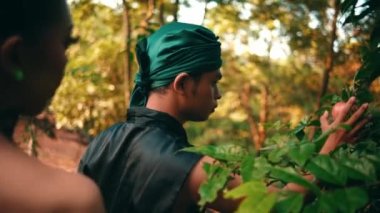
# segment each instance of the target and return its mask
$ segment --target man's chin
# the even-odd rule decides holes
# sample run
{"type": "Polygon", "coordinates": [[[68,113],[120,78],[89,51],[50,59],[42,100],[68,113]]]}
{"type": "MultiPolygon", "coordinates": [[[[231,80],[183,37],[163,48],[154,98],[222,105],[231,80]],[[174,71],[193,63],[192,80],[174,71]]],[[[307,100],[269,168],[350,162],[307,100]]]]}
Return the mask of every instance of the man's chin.
{"type": "Polygon", "coordinates": [[[192,120],[192,121],[197,122],[202,122],[208,120],[209,116],[208,114],[206,117],[198,117],[192,120]]]}

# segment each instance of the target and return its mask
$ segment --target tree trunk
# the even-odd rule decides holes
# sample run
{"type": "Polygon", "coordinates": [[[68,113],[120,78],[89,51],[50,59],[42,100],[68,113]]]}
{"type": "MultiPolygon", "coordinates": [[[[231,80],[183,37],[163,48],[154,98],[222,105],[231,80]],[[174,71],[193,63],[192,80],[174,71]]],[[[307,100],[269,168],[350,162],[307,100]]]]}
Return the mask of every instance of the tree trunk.
{"type": "MultiPolygon", "coordinates": [[[[328,87],[330,74],[333,69],[334,56],[334,43],[337,37],[336,30],[337,32],[337,19],[340,9],[340,0],[335,0],[334,3],[334,14],[333,19],[331,24],[332,32],[331,30],[329,49],[329,54],[326,58],[325,64],[325,68],[322,79],[321,89],[319,95],[317,99],[317,109],[321,109],[320,108],[322,104],[321,102],[323,97],[326,93],[328,87]]],[[[309,140],[312,140],[314,136],[316,131],[316,127],[309,127],[309,131],[308,136],[309,140]]]]}
{"type": "Polygon", "coordinates": [[[253,114],[253,110],[249,102],[251,95],[251,88],[248,82],[243,86],[243,90],[241,96],[241,100],[242,106],[247,115],[247,121],[249,125],[249,129],[251,137],[252,145],[254,146],[255,150],[259,150],[261,148],[259,134],[259,128],[253,114]]]}
{"type": "Polygon", "coordinates": [[[164,6],[164,2],[163,0],[159,0],[158,4],[159,12],[159,18],[160,26],[164,25],[165,24],[164,13],[165,8],[164,6]]]}
{"type": "Polygon", "coordinates": [[[123,0],[124,13],[124,17],[125,37],[125,62],[124,79],[125,89],[124,93],[125,97],[125,105],[128,109],[130,99],[132,84],[132,80],[131,75],[132,77],[132,73],[131,44],[131,27],[132,29],[130,18],[130,9],[129,4],[127,0],[123,0]]]}
{"type": "Polygon", "coordinates": [[[178,17],[179,5],[179,0],[175,0],[175,3],[174,8],[175,8],[173,12],[174,21],[177,22],[178,21],[178,17]]]}
{"type": "Polygon", "coordinates": [[[208,11],[207,7],[209,0],[205,0],[204,11],[203,20],[202,18],[202,23],[203,25],[205,18],[206,20],[206,16],[208,11]]]}
{"type": "Polygon", "coordinates": [[[337,32],[337,19],[340,9],[340,0],[335,0],[334,3],[334,14],[333,19],[331,25],[331,29],[332,29],[330,37],[329,55],[327,57],[325,63],[325,69],[323,75],[322,83],[320,93],[318,97],[317,108],[319,109],[321,106],[321,100],[326,93],[329,82],[329,80],[330,74],[333,68],[334,56],[334,43],[337,37],[336,30],[337,32]]]}
{"type": "Polygon", "coordinates": [[[264,126],[264,125],[267,121],[268,117],[268,109],[269,91],[267,85],[263,85],[261,92],[260,112],[258,130],[259,138],[259,142],[260,148],[262,147],[266,138],[266,132],[264,126]]]}
{"type": "Polygon", "coordinates": [[[147,8],[145,18],[143,18],[140,22],[140,31],[139,35],[145,36],[149,34],[149,28],[150,20],[153,18],[155,6],[155,0],[148,0],[147,4],[147,8]]]}

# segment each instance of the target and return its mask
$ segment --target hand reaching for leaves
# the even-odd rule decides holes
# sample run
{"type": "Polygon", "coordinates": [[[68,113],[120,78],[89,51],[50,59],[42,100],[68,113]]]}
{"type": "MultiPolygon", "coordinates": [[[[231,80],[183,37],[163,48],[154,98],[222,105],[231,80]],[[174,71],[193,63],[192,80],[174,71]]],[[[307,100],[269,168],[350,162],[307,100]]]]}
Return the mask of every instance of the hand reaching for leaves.
{"type": "Polygon", "coordinates": [[[328,120],[329,113],[326,111],[320,118],[321,128],[323,132],[332,131],[332,132],[328,137],[324,145],[320,151],[320,154],[328,154],[338,146],[341,141],[351,142],[354,140],[354,136],[368,121],[367,117],[359,122],[359,119],[367,109],[368,105],[367,103],[363,104],[347,119],[346,118],[347,114],[349,113],[350,109],[354,108],[355,101],[355,97],[351,97],[347,102],[339,102],[334,105],[332,111],[332,118],[333,120],[330,124],[328,120]],[[340,127],[343,125],[348,125],[353,128],[347,132],[346,128],[340,127]]]}

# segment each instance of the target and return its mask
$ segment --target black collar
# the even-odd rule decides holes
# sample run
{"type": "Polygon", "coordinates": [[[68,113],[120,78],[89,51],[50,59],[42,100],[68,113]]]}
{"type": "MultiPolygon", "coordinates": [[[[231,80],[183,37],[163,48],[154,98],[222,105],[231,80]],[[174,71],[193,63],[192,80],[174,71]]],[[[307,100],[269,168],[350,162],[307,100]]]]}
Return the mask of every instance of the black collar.
{"type": "Polygon", "coordinates": [[[183,137],[187,139],[185,130],[180,122],[170,115],[166,113],[146,108],[147,107],[131,107],[127,112],[127,121],[146,126],[149,125],[156,125],[163,128],[167,129],[169,131],[173,132],[179,136],[179,137],[183,137]]]}

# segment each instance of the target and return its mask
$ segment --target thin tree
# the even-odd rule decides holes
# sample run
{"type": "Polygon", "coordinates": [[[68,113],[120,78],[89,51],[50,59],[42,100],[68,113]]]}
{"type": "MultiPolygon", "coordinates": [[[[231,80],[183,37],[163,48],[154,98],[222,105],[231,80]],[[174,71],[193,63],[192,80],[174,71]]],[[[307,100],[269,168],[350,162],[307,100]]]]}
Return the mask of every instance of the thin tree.
{"type": "Polygon", "coordinates": [[[129,3],[127,0],[123,0],[124,15],[124,19],[125,45],[125,70],[124,74],[125,90],[124,92],[125,96],[125,103],[126,107],[128,107],[131,93],[131,88],[132,84],[131,80],[132,72],[132,59],[131,54],[132,56],[131,47],[131,30],[132,28],[130,18],[130,8],[129,3]]]}
{"type": "Polygon", "coordinates": [[[174,19],[174,21],[178,21],[178,17],[179,5],[179,0],[175,0],[174,7],[173,15],[174,19]]]}
{"type": "Polygon", "coordinates": [[[329,82],[330,73],[332,72],[334,65],[334,55],[335,57],[334,50],[334,44],[337,38],[337,20],[340,10],[340,0],[334,0],[334,12],[333,19],[331,23],[331,30],[328,56],[326,57],[325,64],[325,69],[323,73],[321,88],[318,98],[317,107],[319,109],[321,105],[321,100],[325,94],[326,94],[329,82]]]}

